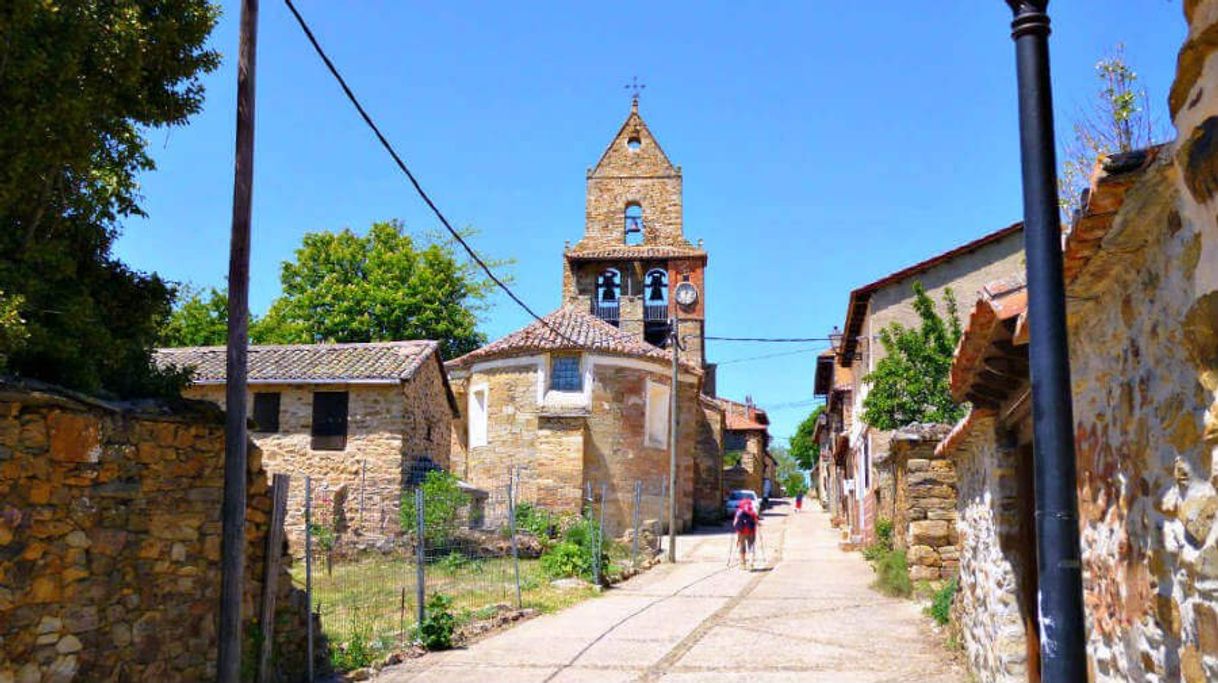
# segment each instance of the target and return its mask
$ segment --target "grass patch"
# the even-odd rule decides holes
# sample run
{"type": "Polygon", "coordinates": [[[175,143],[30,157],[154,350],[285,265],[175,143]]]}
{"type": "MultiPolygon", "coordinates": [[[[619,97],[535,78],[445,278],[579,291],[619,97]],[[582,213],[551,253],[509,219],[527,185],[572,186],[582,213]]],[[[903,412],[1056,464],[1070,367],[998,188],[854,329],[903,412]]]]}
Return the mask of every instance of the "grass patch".
{"type": "MultiPolygon", "coordinates": [[[[334,667],[341,671],[365,666],[409,645],[418,635],[416,620],[416,564],[401,557],[370,555],[359,559],[335,559],[330,575],[315,564],[313,579],[313,606],[321,615],[323,633],[334,655],[334,667]]],[[[500,603],[515,607],[515,576],[512,558],[486,558],[475,561],[463,561],[447,556],[425,566],[426,597],[441,593],[452,597],[451,607],[461,623],[494,616],[500,603]]],[[[522,605],[544,613],[555,612],[597,594],[592,588],[562,589],[554,587],[536,559],[520,559],[522,605]]],[[[304,589],[304,562],[295,562],[292,568],[293,583],[304,589]]]]}
{"type": "Polygon", "coordinates": [[[882,553],[873,563],[877,576],[872,586],[883,594],[893,597],[908,597],[912,594],[913,588],[909,575],[907,560],[905,552],[893,550],[882,553]]]}
{"type": "Polygon", "coordinates": [[[958,587],[958,580],[953,578],[932,594],[932,602],[926,609],[926,613],[934,619],[941,626],[947,625],[951,620],[951,610],[958,587]]]}

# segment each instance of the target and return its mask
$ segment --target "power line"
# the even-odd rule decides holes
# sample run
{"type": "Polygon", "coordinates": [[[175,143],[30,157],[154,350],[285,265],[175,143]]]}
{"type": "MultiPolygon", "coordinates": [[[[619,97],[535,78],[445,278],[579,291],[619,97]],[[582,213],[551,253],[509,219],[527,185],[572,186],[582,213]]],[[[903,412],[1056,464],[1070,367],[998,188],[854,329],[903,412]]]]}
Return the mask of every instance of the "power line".
{"type": "Polygon", "coordinates": [[[810,353],[816,353],[820,349],[802,349],[795,351],[783,352],[733,359],[719,362],[715,364],[720,366],[752,361],[803,354],[810,353]]]}
{"type": "Polygon", "coordinates": [[[315,51],[322,60],[351,103],[399,168],[406,176],[418,194],[450,234],[464,249],[468,255],[492,281],[518,305],[540,323],[566,341],[578,346],[579,344],[541,318],[538,314],[521,299],[498,277],[449,222],[437,206],[424,190],[414,175],[362,105],[339,71],[321,46],[306,22],[291,0],[283,0],[315,51]]]}
{"type": "Polygon", "coordinates": [[[705,340],[720,341],[747,342],[776,343],[796,343],[819,342],[829,342],[830,338],[765,338],[706,336],[705,340]]]}

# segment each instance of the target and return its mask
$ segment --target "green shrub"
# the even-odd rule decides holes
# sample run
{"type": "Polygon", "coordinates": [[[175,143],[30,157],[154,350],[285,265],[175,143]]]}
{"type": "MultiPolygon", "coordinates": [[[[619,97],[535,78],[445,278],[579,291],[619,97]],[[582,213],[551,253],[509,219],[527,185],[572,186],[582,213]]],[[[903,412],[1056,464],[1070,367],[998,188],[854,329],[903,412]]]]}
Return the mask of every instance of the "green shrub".
{"type": "MultiPolygon", "coordinates": [[[[460,525],[459,512],[469,504],[469,496],[461,491],[456,477],[441,470],[431,470],[420,485],[423,492],[424,504],[424,539],[428,547],[445,546],[452,538],[460,525]]],[[[402,527],[406,529],[414,529],[417,523],[413,493],[406,493],[403,497],[400,513],[402,527]]]]}
{"type": "Polygon", "coordinates": [[[551,578],[573,577],[590,577],[592,564],[588,556],[580,545],[565,540],[548,549],[540,558],[540,565],[543,571],[551,578]]]}
{"type": "Polygon", "coordinates": [[[874,543],[862,549],[863,558],[874,563],[893,550],[893,536],[894,526],[891,520],[881,518],[876,520],[874,527],[876,539],[874,543]]]}
{"type": "Polygon", "coordinates": [[[426,603],[425,616],[419,627],[420,638],[424,647],[430,651],[450,649],[453,643],[453,636],[456,626],[456,618],[451,610],[453,602],[452,598],[442,593],[436,593],[431,596],[426,603]]]}
{"type": "Polygon", "coordinates": [[[478,559],[469,557],[460,552],[454,551],[446,555],[435,563],[438,568],[451,574],[464,570],[472,572],[478,572],[482,567],[482,561],[478,559]]]}
{"type": "Polygon", "coordinates": [[[873,587],[885,594],[894,597],[909,597],[912,593],[912,583],[909,577],[907,559],[904,551],[887,551],[882,553],[874,563],[874,567],[877,574],[873,587]]]}
{"type": "Polygon", "coordinates": [[[337,671],[350,671],[366,667],[372,664],[376,658],[376,652],[370,636],[370,630],[366,627],[360,627],[353,630],[348,640],[330,649],[332,667],[337,671]]]}
{"type": "Polygon", "coordinates": [[[953,578],[933,594],[931,604],[926,611],[939,625],[947,625],[951,618],[951,610],[958,587],[958,580],[953,578]]]}
{"type": "Polygon", "coordinates": [[[893,542],[894,524],[890,519],[881,518],[876,520],[874,527],[876,535],[876,543],[886,550],[892,550],[894,546],[893,542]]]}
{"type": "Polygon", "coordinates": [[[544,541],[557,537],[560,527],[560,516],[546,509],[523,501],[516,506],[515,515],[516,526],[517,530],[527,532],[544,541]]]}

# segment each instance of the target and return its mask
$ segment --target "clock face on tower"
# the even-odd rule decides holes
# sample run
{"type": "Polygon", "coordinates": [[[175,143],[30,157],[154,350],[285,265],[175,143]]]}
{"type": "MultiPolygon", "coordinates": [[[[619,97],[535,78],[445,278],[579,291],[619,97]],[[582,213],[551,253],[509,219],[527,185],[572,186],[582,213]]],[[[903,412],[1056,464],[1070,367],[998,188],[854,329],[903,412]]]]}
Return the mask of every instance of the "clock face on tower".
{"type": "Polygon", "coordinates": [[[682,282],[677,285],[675,292],[675,299],[678,304],[684,307],[690,307],[694,305],[698,298],[698,290],[694,285],[688,282],[682,282]]]}

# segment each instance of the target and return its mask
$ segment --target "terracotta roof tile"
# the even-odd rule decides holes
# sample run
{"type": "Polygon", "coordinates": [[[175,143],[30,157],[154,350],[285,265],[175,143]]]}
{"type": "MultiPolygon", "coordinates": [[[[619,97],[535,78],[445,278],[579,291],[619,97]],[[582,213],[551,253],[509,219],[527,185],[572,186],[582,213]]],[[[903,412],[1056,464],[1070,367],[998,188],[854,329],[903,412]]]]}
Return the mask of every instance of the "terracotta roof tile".
{"type": "Polygon", "coordinates": [[[766,411],[758,407],[724,398],[715,398],[725,414],[725,424],[727,429],[736,431],[757,430],[768,430],[769,420],[766,411]]]}
{"type": "Polygon", "coordinates": [[[1098,162],[1085,198],[1085,203],[1073,223],[1065,240],[1063,258],[1063,274],[1067,286],[1074,282],[1101,248],[1102,241],[1113,226],[1115,218],[1123,203],[1126,192],[1143,176],[1143,172],[1154,163],[1164,145],[1159,145],[1147,149],[1113,155],[1098,162]]]}
{"type": "Polygon", "coordinates": [[[1024,276],[1019,275],[988,285],[982,289],[981,294],[971,313],[956,349],[950,372],[950,390],[954,400],[963,402],[974,378],[981,369],[982,364],[989,352],[989,347],[997,337],[1014,328],[1002,326],[1009,320],[1025,315],[1027,307],[1027,296],[1024,276]]]}
{"type": "MultiPolygon", "coordinates": [[[[249,347],[248,366],[248,380],[255,382],[281,382],[285,383],[334,381],[403,380],[411,378],[420,366],[437,352],[438,345],[436,341],[416,340],[391,342],[335,344],[277,345],[253,345],[249,347]]],[[[226,348],[222,346],[205,347],[164,348],[156,350],[154,358],[159,366],[193,367],[195,383],[224,383],[226,376],[226,348]]]]}
{"type": "MultiPolygon", "coordinates": [[[[481,360],[543,352],[567,350],[595,351],[610,354],[650,359],[665,362],[671,362],[671,352],[651,345],[584,311],[571,307],[563,307],[521,329],[447,363],[449,369],[466,367],[481,360]]],[[[700,369],[685,361],[680,362],[685,370],[700,374],[700,369]]]]}
{"type": "Polygon", "coordinates": [[[647,246],[629,246],[590,248],[580,248],[578,245],[564,254],[570,260],[601,260],[624,259],[661,259],[679,257],[706,257],[707,253],[703,250],[692,246],[659,245],[647,246]]]}
{"type": "Polygon", "coordinates": [[[970,440],[978,426],[988,422],[992,423],[996,416],[995,410],[972,408],[966,416],[959,421],[935,448],[935,454],[940,457],[949,457],[957,450],[970,440]]]}

